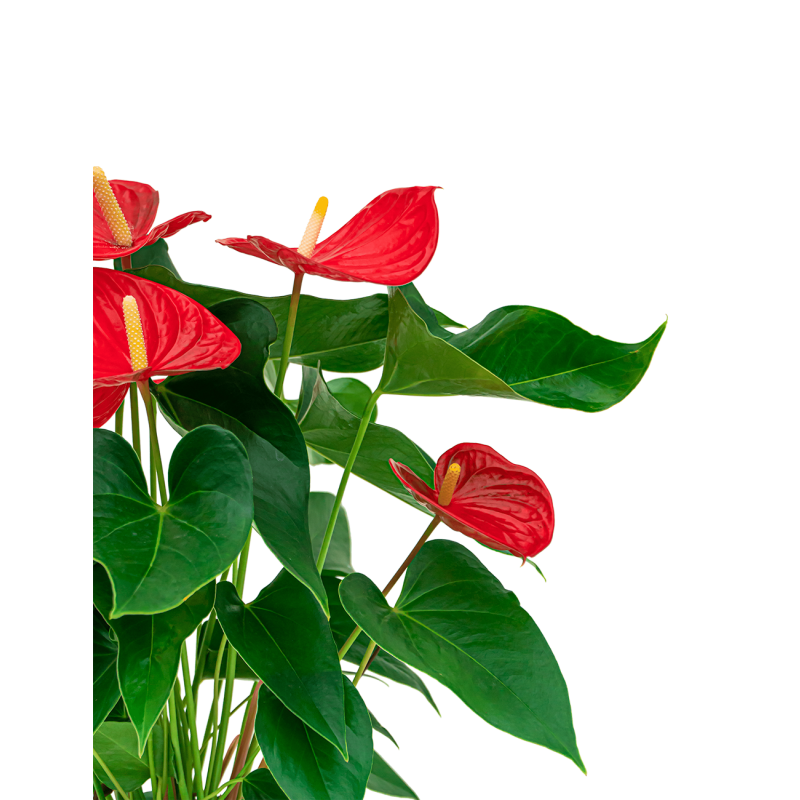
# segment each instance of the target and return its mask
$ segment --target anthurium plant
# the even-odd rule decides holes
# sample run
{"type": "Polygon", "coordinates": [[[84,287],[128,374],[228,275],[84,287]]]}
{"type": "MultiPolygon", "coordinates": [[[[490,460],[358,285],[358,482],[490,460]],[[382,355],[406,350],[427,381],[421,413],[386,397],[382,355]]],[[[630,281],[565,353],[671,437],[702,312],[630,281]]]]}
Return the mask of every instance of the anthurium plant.
{"type": "MultiPolygon", "coordinates": [[[[533,559],[552,543],[555,525],[554,501],[542,477],[548,464],[516,465],[485,443],[457,442],[434,462],[413,435],[376,423],[378,399],[387,394],[430,396],[470,395],[522,400],[593,414],[624,400],[645,375],[665,326],[639,343],[625,344],[590,334],[554,312],[526,305],[502,306],[468,329],[427,305],[414,281],[435,264],[439,225],[434,186],[393,189],[379,194],[339,230],[318,244],[328,201],[320,197],[297,249],[259,235],[217,240],[232,251],[263,259],[266,277],[278,281],[287,267],[294,277],[290,295],[262,296],[188,282],[191,269],[173,265],[165,238],[210,215],[196,210],[157,225],[158,193],[145,183],[110,180],[95,166],[93,180],[94,268],[94,572],[93,792],[96,800],[113,794],[119,800],[360,800],[368,790],[396,797],[418,797],[383,756],[394,737],[368,709],[358,689],[367,674],[421,693],[435,709],[427,678],[445,685],[487,724],[565,757],[585,772],[573,725],[568,690],[558,662],[533,618],[491,572],[498,558],[533,559]],[[401,501],[419,510],[419,541],[383,588],[353,569],[345,490],[353,473],[374,486],[387,509],[401,501]],[[300,293],[305,274],[332,280],[372,283],[385,288],[354,300],[331,300],[300,293]],[[249,552],[263,546],[272,552],[282,567],[266,587],[246,583],[249,552]],[[337,494],[310,492],[310,469],[330,469],[342,467],[337,494]],[[167,424],[182,436],[167,464],[161,457],[158,430],[167,424]],[[289,366],[302,371],[299,397],[286,397],[283,384],[289,366]],[[374,390],[351,375],[383,367],[374,390]],[[238,707],[233,704],[234,681],[246,681],[250,692],[238,707]],[[462,543],[465,536],[485,546],[478,557],[462,543]],[[122,436],[124,415],[130,414],[130,442],[122,436]]],[[[236,257],[211,246],[210,257],[231,259],[224,275],[234,275],[236,257]]]]}

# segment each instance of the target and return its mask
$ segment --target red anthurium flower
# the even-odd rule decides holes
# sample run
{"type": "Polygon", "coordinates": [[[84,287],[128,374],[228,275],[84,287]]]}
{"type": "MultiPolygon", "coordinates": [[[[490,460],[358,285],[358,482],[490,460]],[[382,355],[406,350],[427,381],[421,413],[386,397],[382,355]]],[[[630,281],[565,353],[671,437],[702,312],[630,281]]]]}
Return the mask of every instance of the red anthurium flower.
{"type": "Polygon", "coordinates": [[[434,198],[435,187],[411,187],[386,191],[373,200],[341,228],[314,248],[312,253],[302,254],[303,247],[291,248],[261,236],[219,239],[219,243],[239,251],[286,267],[294,272],[315,275],[339,281],[355,281],[394,286],[410,283],[423,272],[433,257],[438,241],[438,214],[434,198]]]}
{"type": "Polygon", "coordinates": [[[201,305],[175,290],[123,272],[102,268],[94,268],[94,404],[93,425],[99,428],[117,411],[131,382],[146,381],[154,375],[166,376],[226,367],[239,356],[241,347],[239,340],[228,328],[201,305]]]}
{"type": "Polygon", "coordinates": [[[127,256],[160,239],[169,237],[187,226],[196,222],[209,220],[211,216],[200,210],[184,213],[153,228],[159,200],[158,192],[149,185],[132,181],[115,180],[107,181],[101,168],[95,166],[93,180],[93,260],[106,260],[127,256]]]}
{"type": "Polygon", "coordinates": [[[551,543],[554,526],[554,511],[551,495],[542,480],[531,470],[510,462],[486,445],[463,443],[448,450],[438,460],[434,474],[435,489],[431,488],[406,466],[390,460],[392,470],[412,495],[450,527],[494,549],[508,551],[522,559],[536,555],[551,543]]]}

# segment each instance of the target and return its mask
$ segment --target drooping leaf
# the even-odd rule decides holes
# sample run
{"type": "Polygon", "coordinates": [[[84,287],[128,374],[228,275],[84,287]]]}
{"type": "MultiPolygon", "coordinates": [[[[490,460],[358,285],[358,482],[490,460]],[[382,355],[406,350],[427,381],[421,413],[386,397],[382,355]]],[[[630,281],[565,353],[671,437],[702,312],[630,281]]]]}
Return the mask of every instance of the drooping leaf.
{"type": "Polygon", "coordinates": [[[418,797],[414,792],[376,751],[373,756],[372,770],[368,781],[367,788],[372,791],[395,797],[418,799],[418,797]]]}
{"type": "Polygon", "coordinates": [[[162,412],[173,427],[180,432],[208,423],[216,424],[235,434],[245,447],[253,473],[255,526],[264,541],[286,569],[311,590],[325,609],[327,602],[312,552],[308,523],[308,501],[310,478],[305,442],[293,414],[266,386],[263,371],[267,349],[275,334],[274,322],[268,310],[249,299],[234,299],[213,306],[211,311],[235,333],[242,343],[242,355],[224,371],[202,372],[171,378],[156,387],[155,394],[162,412]]]}
{"type": "Polygon", "coordinates": [[[281,571],[272,583],[260,592],[255,600],[247,604],[243,603],[234,586],[228,582],[218,583],[215,605],[219,622],[230,643],[253,671],[292,713],[343,752],[347,752],[341,673],[336,649],[326,617],[311,593],[286,571],[281,571]]]}
{"type": "MultiPolygon", "coordinates": [[[[406,686],[420,692],[438,713],[438,709],[427,687],[418,675],[407,666],[383,650],[379,650],[364,676],[369,676],[370,672],[406,686]]],[[[339,595],[340,580],[331,576],[324,576],[323,581],[328,597],[331,615],[329,622],[337,648],[341,648],[356,626],[342,605],[339,595]]],[[[365,653],[370,640],[363,632],[353,644],[344,657],[344,661],[358,666],[365,653]]]]}
{"type": "Polygon", "coordinates": [[[399,748],[399,746],[396,741],[392,735],[377,719],[371,711],[369,711],[370,720],[373,730],[377,731],[389,739],[395,746],[399,748]]]}
{"type": "Polygon", "coordinates": [[[344,760],[340,752],[295,716],[263,685],[259,691],[255,731],[264,758],[277,783],[290,800],[309,798],[316,800],[361,800],[364,796],[373,756],[371,726],[368,712],[357,690],[346,677],[340,676],[344,692],[348,753],[348,761],[344,760]]]}
{"type": "MultiPolygon", "coordinates": [[[[342,467],[346,464],[357,434],[361,419],[345,409],[330,392],[320,371],[304,366],[299,416],[300,427],[308,447],[342,467]]],[[[354,474],[425,513],[430,513],[415,501],[395,476],[389,465],[390,457],[407,465],[421,478],[432,485],[434,462],[425,452],[398,430],[386,426],[370,423],[353,467],[354,474]]]]}
{"type": "MultiPolygon", "coordinates": [[[[119,685],[129,717],[137,733],[139,744],[139,754],[143,753],[147,738],[167,702],[179,668],[181,646],[210,612],[214,602],[215,583],[211,581],[172,610],[155,615],[129,615],[109,620],[117,640],[119,650],[117,668],[119,685]]],[[[105,617],[109,615],[113,602],[110,583],[103,567],[95,563],[94,572],[94,605],[105,617]]]]}
{"type": "MultiPolygon", "coordinates": [[[[355,378],[345,377],[331,380],[327,382],[329,391],[345,409],[355,416],[361,418],[370,400],[372,392],[367,385],[355,378]]],[[[377,420],[378,408],[375,404],[370,417],[370,422],[374,424],[377,420]]]]}
{"type": "Polygon", "coordinates": [[[243,784],[243,800],[288,800],[286,795],[277,784],[271,772],[267,769],[258,769],[248,774],[243,784]]]}
{"type": "Polygon", "coordinates": [[[123,438],[108,430],[94,429],[94,559],[105,567],[113,584],[114,600],[110,618],[129,614],[153,614],[174,608],[230,565],[246,541],[253,520],[252,475],[244,448],[234,434],[212,425],[204,425],[183,438],[174,450],[169,466],[169,502],[161,507],[150,498],[140,462],[133,449],[123,438]]]}
{"type": "Polygon", "coordinates": [[[390,314],[385,362],[380,386],[384,393],[415,395],[473,395],[525,399],[553,406],[591,412],[604,410],[621,401],[633,390],[645,374],[666,325],[662,324],[647,340],[636,344],[622,344],[594,336],[553,312],[526,306],[509,306],[492,311],[481,323],[460,333],[452,333],[438,324],[434,311],[423,302],[418,294],[406,296],[403,289],[389,288],[390,314]]]}
{"type": "MultiPolygon", "coordinates": [[[[180,276],[169,255],[167,242],[164,238],[156,240],[153,244],[141,248],[131,255],[131,265],[132,269],[138,269],[153,265],[165,269],[171,273],[180,280],[180,276]]],[[[117,258],[113,260],[115,270],[122,270],[122,260],[117,258]]]]}
{"type": "Polygon", "coordinates": [[[94,608],[93,615],[93,732],[95,732],[107,717],[120,699],[120,690],[117,678],[116,662],[117,658],[117,644],[112,637],[108,624],[99,612],[94,608]]]}
{"type": "MultiPolygon", "coordinates": [[[[351,563],[351,540],[348,519],[345,509],[341,508],[334,528],[322,575],[336,575],[341,576],[349,574],[355,571],[351,563]]],[[[326,492],[311,492],[309,496],[309,524],[314,558],[318,557],[335,498],[333,494],[326,492]]]]}
{"type": "MultiPolygon", "coordinates": [[[[128,722],[115,722],[107,721],[102,724],[93,736],[93,748],[113,774],[124,791],[129,792],[143,785],[150,777],[149,767],[146,756],[143,760],[138,755],[138,746],[136,733],[132,724],[128,722]]],[[[163,730],[158,726],[152,733],[155,762],[161,764],[163,757],[163,730]]],[[[106,785],[111,786],[112,781],[94,758],[93,767],[95,775],[106,785]]]]}
{"type": "Polygon", "coordinates": [[[347,577],[340,586],[340,598],[348,612],[377,644],[408,664],[428,674],[448,687],[489,724],[520,738],[562,753],[585,772],[576,743],[567,687],[551,649],[533,620],[521,607],[515,595],[504,588],[469,550],[457,543],[441,539],[425,544],[409,567],[396,607],[390,607],[378,588],[365,576],[356,573],[347,577]]]}

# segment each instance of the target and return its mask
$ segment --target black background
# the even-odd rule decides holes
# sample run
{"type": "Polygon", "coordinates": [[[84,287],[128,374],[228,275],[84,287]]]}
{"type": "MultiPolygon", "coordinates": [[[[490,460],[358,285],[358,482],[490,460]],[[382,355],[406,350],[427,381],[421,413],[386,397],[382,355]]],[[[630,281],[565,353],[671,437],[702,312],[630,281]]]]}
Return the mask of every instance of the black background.
{"type": "MultiPolygon", "coordinates": [[[[632,141],[574,137],[535,152],[494,143],[492,153],[483,152],[481,141],[437,143],[439,150],[412,162],[405,156],[366,157],[352,148],[318,159],[335,165],[315,167],[314,151],[272,152],[245,160],[198,161],[202,167],[170,164],[130,169],[103,164],[108,175],[151,183],[162,193],[158,222],[194,208],[215,215],[209,223],[193,225],[169,239],[170,253],[184,279],[266,295],[287,294],[291,288],[291,272],[213,244],[216,237],[260,234],[296,246],[317,196],[326,194],[331,202],[322,237],[330,234],[377,194],[396,185],[440,183],[446,190],[435,193],[441,216],[440,242],[435,258],[417,284],[428,303],[470,326],[498,306],[521,303],[552,308],[593,333],[626,342],[647,338],[669,312],[672,322],[641,385],[623,403],[600,414],[586,414],[527,403],[477,398],[381,398],[378,422],[400,428],[435,457],[461,440],[489,443],[511,460],[531,467],[545,480],[555,499],[556,523],[554,543],[537,559],[549,581],[545,585],[530,566],[520,571],[519,561],[492,553],[441,526],[434,536],[454,538],[472,549],[533,615],[554,650],[569,685],[579,745],[588,770],[618,776],[671,710],[663,696],[665,639],[675,631],[669,601],[680,581],[679,564],[670,561],[668,520],[673,514],[671,468],[678,429],[672,414],[676,376],[673,340],[681,284],[670,278],[677,253],[673,240],[680,216],[665,197],[669,166],[656,167],[647,149],[632,141]]],[[[407,688],[365,680],[360,687],[369,706],[400,742],[401,752],[377,735],[377,747],[423,798],[473,797],[486,780],[505,798],[522,778],[532,789],[552,780],[563,786],[583,778],[567,759],[489,728],[444,687],[426,678],[443,713],[441,721],[421,696],[407,688]]],[[[383,586],[425,527],[428,518],[353,477],[344,498],[353,528],[353,565],[383,586]]],[[[255,536],[244,598],[249,601],[278,572],[278,563],[255,536]]],[[[379,286],[305,278],[303,293],[349,298],[383,290],[379,286]]],[[[329,466],[312,469],[312,488],[335,490],[342,470],[329,466]]],[[[158,429],[165,461],[177,438],[162,419],[158,429]]],[[[292,366],[287,381],[287,396],[297,395],[300,367],[292,366]]],[[[358,376],[375,386],[381,372],[358,376]]],[[[236,700],[250,687],[241,683],[236,700]]]]}

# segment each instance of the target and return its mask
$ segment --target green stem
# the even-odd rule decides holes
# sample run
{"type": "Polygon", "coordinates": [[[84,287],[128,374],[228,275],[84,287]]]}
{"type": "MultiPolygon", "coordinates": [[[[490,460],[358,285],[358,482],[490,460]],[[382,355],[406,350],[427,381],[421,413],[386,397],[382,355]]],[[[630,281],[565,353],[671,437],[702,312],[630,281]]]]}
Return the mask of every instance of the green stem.
{"type": "Polygon", "coordinates": [[[234,583],[240,597],[242,597],[248,560],[251,541],[251,534],[249,534],[240,554],[239,559],[237,576],[234,583]]]}
{"type": "Polygon", "coordinates": [[[214,688],[214,692],[212,704],[209,714],[207,730],[208,736],[208,726],[212,726],[212,741],[208,775],[207,774],[206,792],[210,791],[217,751],[219,747],[219,729],[218,718],[221,664],[227,642],[227,637],[223,634],[215,665],[214,677],[213,682],[214,688]]]}
{"type": "Polygon", "coordinates": [[[339,660],[341,661],[354,643],[362,631],[362,628],[357,626],[344,643],[338,654],[339,660]]]}
{"type": "Polygon", "coordinates": [[[371,396],[364,411],[354,442],[347,460],[330,516],[317,562],[317,570],[321,573],[323,568],[343,498],[347,483],[369,425],[369,421],[373,410],[382,393],[379,387],[371,396]]]}
{"type": "Polygon", "coordinates": [[[289,311],[286,328],[284,335],[283,347],[279,369],[276,381],[274,394],[282,398],[283,396],[283,385],[288,366],[293,336],[299,303],[301,286],[303,278],[303,273],[296,273],[294,279],[292,292],[290,300],[289,311]]]}
{"type": "Polygon", "coordinates": [[[141,462],[141,450],[138,401],[138,393],[135,383],[130,383],[130,405],[132,429],[132,437],[133,447],[141,462]]]}
{"type": "Polygon", "coordinates": [[[176,762],[176,769],[181,800],[191,800],[186,784],[181,747],[175,698],[175,692],[174,687],[169,696],[169,729],[172,743],[172,747],[176,762]]]}
{"type": "MultiPolygon", "coordinates": [[[[231,773],[232,777],[238,775],[244,767],[253,737],[257,703],[258,691],[262,683],[260,680],[255,683],[251,692],[250,699],[247,711],[243,717],[242,725],[239,739],[231,773]]],[[[227,800],[235,800],[238,789],[227,795],[227,800]]]]}
{"type": "Polygon", "coordinates": [[[122,402],[120,405],[115,414],[115,433],[121,436],[123,435],[124,411],[124,396],[122,402]]]}
{"type": "Polygon", "coordinates": [[[229,781],[219,787],[210,793],[203,796],[202,800],[212,800],[217,797],[225,789],[232,786],[240,783],[244,781],[244,777],[240,777],[229,781]]]}
{"type": "Polygon", "coordinates": [[[169,734],[166,710],[162,712],[161,719],[163,735],[163,750],[162,771],[161,780],[159,786],[159,795],[167,790],[169,777],[169,734]]]}
{"type": "Polygon", "coordinates": [[[366,650],[353,681],[353,685],[356,686],[360,680],[366,669],[376,645],[374,641],[371,640],[366,650]]]}
{"type": "Polygon", "coordinates": [[[185,640],[181,648],[181,661],[184,685],[186,693],[187,713],[190,730],[190,745],[195,774],[195,787],[197,795],[201,795],[203,790],[202,779],[202,763],[199,750],[196,720],[196,709],[192,689],[187,650],[185,640]]]}
{"type": "MultiPolygon", "coordinates": [[[[154,503],[156,500],[156,484],[157,480],[156,461],[154,454],[154,450],[151,445],[149,458],[150,472],[150,493],[154,503]]],[[[156,402],[154,397],[151,397],[150,403],[152,406],[154,417],[156,414],[156,402]]]]}
{"type": "Polygon", "coordinates": [[[93,781],[94,791],[96,795],[98,800],[104,800],[105,794],[102,787],[102,783],[98,777],[93,773],[93,781]]]}
{"type": "Polygon", "coordinates": [[[162,464],[159,445],[157,436],[155,411],[148,385],[146,381],[141,381],[139,385],[145,404],[147,414],[150,433],[150,444],[152,455],[155,461],[155,467],[157,475],[162,506],[167,504],[167,493],[162,464]]]}
{"type": "Polygon", "coordinates": [[[153,738],[152,731],[150,736],[148,736],[147,747],[148,763],[150,774],[151,783],[153,798],[157,797],[156,790],[157,792],[157,776],[154,758],[153,738]]]}
{"type": "Polygon", "coordinates": [[[106,774],[122,800],[129,800],[128,796],[122,789],[119,783],[113,774],[96,751],[93,748],[93,754],[95,759],[106,774]]]}

